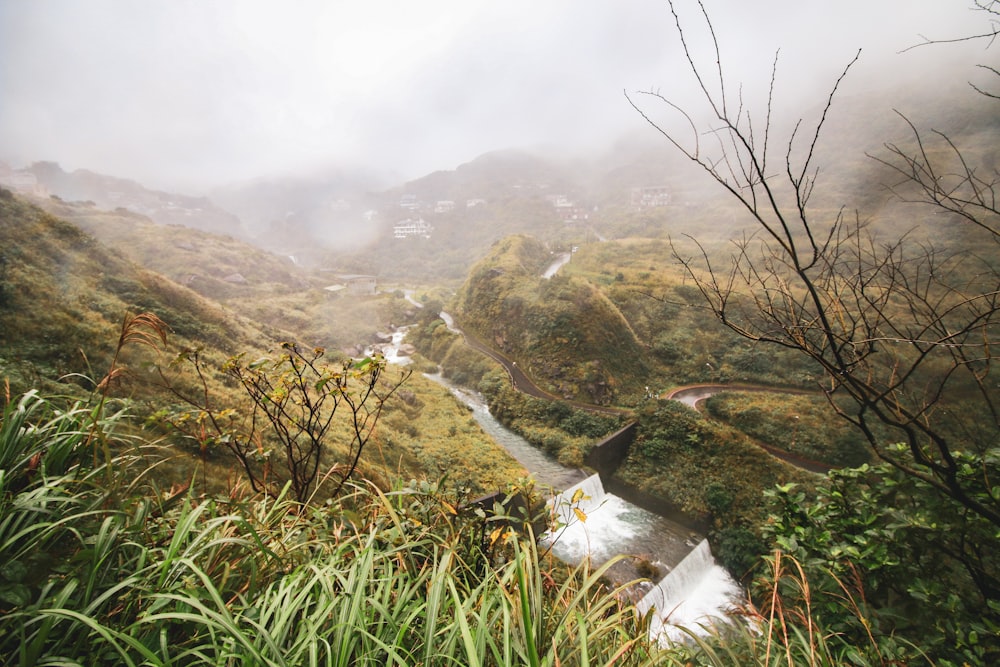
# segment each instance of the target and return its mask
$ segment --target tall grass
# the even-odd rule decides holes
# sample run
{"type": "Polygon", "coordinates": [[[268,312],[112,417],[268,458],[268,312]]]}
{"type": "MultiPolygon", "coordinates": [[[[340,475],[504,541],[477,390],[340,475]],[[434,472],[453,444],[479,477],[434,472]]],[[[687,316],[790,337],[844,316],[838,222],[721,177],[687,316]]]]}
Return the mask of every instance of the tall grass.
{"type": "MultiPolygon", "coordinates": [[[[464,513],[433,484],[385,492],[361,483],[345,496],[316,507],[296,502],[286,492],[274,498],[207,498],[156,487],[155,469],[134,453],[95,463],[88,437],[94,427],[95,411],[82,403],[64,408],[31,392],[5,406],[0,432],[0,663],[14,665],[534,665],[798,665],[879,664],[886,661],[869,647],[850,647],[821,627],[809,610],[807,582],[795,568],[780,567],[770,574],[777,583],[797,582],[796,607],[783,606],[779,586],[765,611],[751,610],[754,623],[736,624],[663,650],[648,640],[646,622],[605,583],[605,568],[563,566],[538,553],[529,528],[510,517],[464,513]]],[[[113,443],[124,412],[97,415],[96,428],[113,443]]]]}

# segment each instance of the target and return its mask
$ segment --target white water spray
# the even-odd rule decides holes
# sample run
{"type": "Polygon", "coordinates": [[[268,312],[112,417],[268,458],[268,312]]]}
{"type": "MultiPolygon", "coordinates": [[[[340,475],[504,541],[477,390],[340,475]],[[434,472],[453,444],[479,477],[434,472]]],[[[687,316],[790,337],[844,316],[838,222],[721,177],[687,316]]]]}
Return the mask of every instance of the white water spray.
{"type": "Polygon", "coordinates": [[[688,555],[635,605],[641,615],[652,613],[649,631],[651,639],[657,640],[664,645],[685,640],[689,637],[681,628],[702,635],[710,625],[725,622],[726,611],[734,605],[740,594],[739,587],[725,569],[715,563],[707,540],[703,540],[688,555]]]}
{"type": "Polygon", "coordinates": [[[739,597],[741,590],[726,570],[715,563],[707,540],[702,540],[692,549],[689,530],[604,491],[599,475],[593,475],[554,498],[551,507],[562,527],[543,536],[541,542],[563,561],[576,565],[588,557],[596,567],[620,554],[642,556],[654,561],[678,564],[635,605],[641,614],[651,613],[650,638],[663,644],[684,640],[687,636],[680,626],[698,634],[704,634],[704,627],[721,619],[739,597]],[[576,515],[578,509],[586,518],[576,515]]]}

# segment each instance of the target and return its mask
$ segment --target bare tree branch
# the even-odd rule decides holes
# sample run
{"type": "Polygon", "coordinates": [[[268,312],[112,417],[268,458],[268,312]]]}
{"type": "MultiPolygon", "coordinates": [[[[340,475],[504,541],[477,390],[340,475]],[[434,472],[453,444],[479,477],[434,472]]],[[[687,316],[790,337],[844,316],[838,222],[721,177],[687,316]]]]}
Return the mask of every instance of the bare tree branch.
{"type": "MultiPolygon", "coordinates": [[[[701,19],[712,37],[708,53],[715,61],[703,71],[690,45],[674,2],[669,2],[687,63],[714,118],[706,132],[717,138],[718,158],[704,154],[695,117],[661,93],[649,93],[647,98],[680,115],[691,129],[692,142],[686,144],[629,97],[630,104],[664,137],[735,199],[760,231],[735,240],[728,268],[693,238],[694,254],[672,241],[672,251],[720,322],[743,337],[801,351],[827,372],[829,397],[850,396],[853,410],[837,409],[865,435],[875,455],[907,474],[920,479],[980,517],[1000,527],[1000,503],[990,475],[969,481],[960,451],[983,457],[1000,433],[992,351],[1000,336],[1000,271],[996,257],[1000,232],[996,171],[984,175],[946,134],[932,131],[933,147],[907,118],[916,150],[888,143],[889,157],[874,158],[901,178],[892,189],[902,200],[927,204],[976,230],[968,243],[988,245],[989,258],[978,259],[957,241],[958,251],[947,255],[928,243],[904,236],[881,242],[858,215],[847,216],[844,209],[817,218],[809,203],[820,176],[815,164],[819,141],[844,78],[860,57],[860,50],[845,66],[831,88],[814,125],[798,120],[785,142],[783,175],[767,172],[775,131],[772,122],[777,63],[773,64],[762,128],[757,126],[740,95],[730,100],[715,30],[700,1],[701,19]],[[973,442],[955,440],[964,427],[949,413],[957,395],[972,401],[984,435],[973,442]],[[886,426],[907,446],[902,455],[883,434],[886,426]]],[[[995,14],[996,4],[983,2],[980,8],[995,14]]]]}

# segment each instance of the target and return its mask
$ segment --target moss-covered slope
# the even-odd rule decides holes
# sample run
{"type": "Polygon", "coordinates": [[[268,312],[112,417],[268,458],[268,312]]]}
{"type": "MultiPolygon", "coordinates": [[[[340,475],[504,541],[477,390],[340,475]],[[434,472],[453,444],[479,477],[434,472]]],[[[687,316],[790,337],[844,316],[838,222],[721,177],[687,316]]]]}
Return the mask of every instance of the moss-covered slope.
{"type": "Polygon", "coordinates": [[[457,313],[463,325],[490,345],[515,360],[541,387],[560,397],[600,404],[610,404],[644,376],[641,348],[628,322],[614,305],[601,291],[585,280],[560,276],[547,279],[541,275],[553,256],[540,242],[528,236],[512,236],[499,241],[484,259],[474,266],[467,281],[456,298],[457,313]]]}

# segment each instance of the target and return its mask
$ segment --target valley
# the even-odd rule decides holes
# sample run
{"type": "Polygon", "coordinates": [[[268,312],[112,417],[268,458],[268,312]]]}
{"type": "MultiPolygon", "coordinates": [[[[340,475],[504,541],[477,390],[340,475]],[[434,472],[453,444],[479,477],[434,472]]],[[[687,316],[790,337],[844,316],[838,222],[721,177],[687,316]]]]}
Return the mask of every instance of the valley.
{"type": "MultiPolygon", "coordinates": [[[[624,141],[606,153],[579,162],[515,151],[489,153],[451,170],[379,190],[362,174],[234,186],[210,199],[148,190],[139,183],[46,163],[4,173],[20,190],[0,189],[0,375],[4,380],[8,424],[20,401],[36,395],[123,411],[119,437],[84,439],[94,464],[128,456],[156,471],[150,492],[165,503],[291,502],[274,526],[321,508],[337,508],[309,534],[361,535],[368,525],[390,544],[439,539],[471,564],[470,586],[495,562],[519,567],[532,522],[579,529],[601,525],[600,509],[563,499],[579,511],[558,518],[544,500],[588,477],[594,444],[631,423],[635,433],[615,469],[602,470],[597,498],[683,519],[741,587],[744,601],[785,586],[778,560],[796,557],[818,584],[837,596],[860,563],[872,569],[861,590],[886,612],[878,642],[893,642],[895,606],[934,597],[913,586],[958,585],[964,593],[955,618],[970,619],[992,595],[996,557],[986,551],[997,426],[992,345],[997,257],[993,227],[971,229],[958,217],[926,213],[882,187],[890,171],[878,160],[832,169],[829,186],[810,208],[833,244],[791,234],[818,258],[810,267],[780,260],[782,245],[756,245],[759,221],[736,201],[705,192],[682,163],[656,147],[624,141]],[[374,351],[405,331],[406,365],[385,364],[374,351]],[[838,194],[861,183],[855,226],[846,225],[838,194]],[[275,404],[320,419],[288,431],[291,411],[262,426],[275,404]],[[125,313],[157,315],[164,327],[136,334],[125,313]],[[914,563],[940,558],[948,572],[929,583],[914,563]],[[485,509],[474,502],[484,497],[525,499],[520,517],[503,502],[485,509]],[[319,430],[323,435],[310,460],[297,448],[319,430]],[[313,396],[330,397],[350,413],[312,406],[313,396]],[[496,444],[516,436],[521,457],[496,444]]],[[[669,560],[630,545],[631,576],[657,585],[693,546],[678,536],[669,560]]],[[[543,546],[532,562],[563,583],[583,579],[605,591],[626,581],[595,559],[598,575],[553,564],[543,546]]],[[[969,137],[990,131],[990,116],[970,112],[969,137]]],[[[858,643],[859,617],[828,611],[858,643]]],[[[22,456],[20,490],[34,483],[33,453],[22,456]]],[[[18,595],[43,594],[20,579],[5,581],[18,595]]],[[[991,147],[976,144],[967,158],[991,161],[991,147]]],[[[309,549],[333,548],[320,537],[309,549]]]]}

